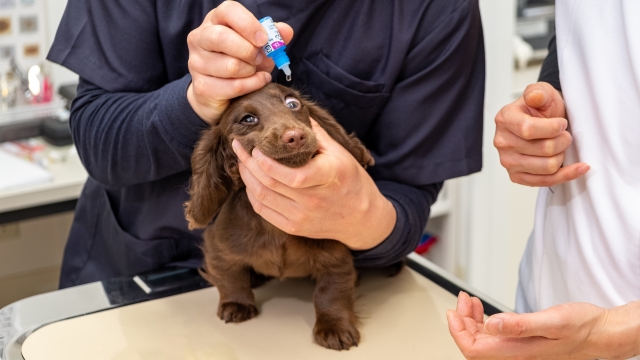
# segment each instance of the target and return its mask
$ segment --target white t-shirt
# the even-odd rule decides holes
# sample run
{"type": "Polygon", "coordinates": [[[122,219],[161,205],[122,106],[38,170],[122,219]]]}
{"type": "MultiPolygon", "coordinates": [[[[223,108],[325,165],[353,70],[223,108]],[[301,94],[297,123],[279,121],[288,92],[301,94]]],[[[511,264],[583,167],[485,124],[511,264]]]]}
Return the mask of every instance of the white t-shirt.
{"type": "Polygon", "coordinates": [[[612,307],[640,299],[640,0],[557,0],[556,7],[557,41],[560,75],[573,141],[566,153],[564,165],[582,161],[591,165],[591,170],[582,178],[550,188],[541,188],[537,201],[534,228],[521,264],[517,306],[519,312],[537,311],[565,302],[588,302],[605,307],[612,307]]]}

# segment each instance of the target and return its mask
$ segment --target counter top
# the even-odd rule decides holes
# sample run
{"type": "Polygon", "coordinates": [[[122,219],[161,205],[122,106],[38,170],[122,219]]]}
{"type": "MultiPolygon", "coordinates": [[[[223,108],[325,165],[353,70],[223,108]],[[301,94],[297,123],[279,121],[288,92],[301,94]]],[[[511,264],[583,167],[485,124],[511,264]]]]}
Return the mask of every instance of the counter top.
{"type": "Polygon", "coordinates": [[[53,177],[52,181],[35,185],[31,185],[11,188],[0,191],[0,212],[4,212],[74,199],[78,198],[83,185],[87,178],[87,173],[77,156],[72,156],[63,163],[52,164],[48,169],[52,174],[53,177]]]}

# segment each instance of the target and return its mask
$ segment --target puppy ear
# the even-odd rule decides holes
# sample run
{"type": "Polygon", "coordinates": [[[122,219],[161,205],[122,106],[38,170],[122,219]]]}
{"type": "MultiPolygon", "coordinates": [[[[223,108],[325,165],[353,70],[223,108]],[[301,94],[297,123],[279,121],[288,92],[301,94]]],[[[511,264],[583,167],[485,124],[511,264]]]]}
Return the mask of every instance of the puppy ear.
{"type": "Polygon", "coordinates": [[[374,160],[367,149],[355,135],[356,134],[347,134],[345,130],[326,110],[314,103],[306,99],[305,104],[309,110],[310,116],[337,142],[353,155],[356,160],[365,168],[374,165],[374,160]]]}
{"type": "Polygon", "coordinates": [[[194,150],[191,160],[192,174],[189,187],[190,200],[184,203],[186,217],[189,229],[206,227],[218,212],[239,181],[239,173],[237,167],[237,159],[218,125],[203,133],[194,150]]]}

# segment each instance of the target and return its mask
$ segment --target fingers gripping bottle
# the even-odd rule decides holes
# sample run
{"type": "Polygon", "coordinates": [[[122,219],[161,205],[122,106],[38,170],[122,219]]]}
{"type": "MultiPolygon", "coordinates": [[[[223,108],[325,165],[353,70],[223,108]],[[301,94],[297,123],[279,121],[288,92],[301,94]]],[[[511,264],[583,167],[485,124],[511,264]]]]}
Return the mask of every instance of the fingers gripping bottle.
{"type": "Polygon", "coordinates": [[[285,51],[286,46],[272,18],[268,16],[259,21],[267,33],[268,39],[267,44],[262,47],[266,55],[274,61],[277,67],[285,73],[287,81],[291,81],[291,71],[289,67],[290,61],[285,51]]]}

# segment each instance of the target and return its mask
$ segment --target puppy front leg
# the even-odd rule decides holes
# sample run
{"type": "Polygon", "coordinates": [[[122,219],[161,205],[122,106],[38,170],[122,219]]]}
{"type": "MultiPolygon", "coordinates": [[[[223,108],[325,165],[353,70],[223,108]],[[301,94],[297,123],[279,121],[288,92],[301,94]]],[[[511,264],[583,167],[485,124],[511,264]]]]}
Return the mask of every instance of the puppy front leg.
{"type": "Polygon", "coordinates": [[[208,262],[207,271],[214,285],[217,287],[220,294],[220,300],[218,308],[218,316],[227,323],[230,322],[240,322],[245,321],[257,316],[258,311],[255,305],[255,300],[253,292],[251,291],[250,268],[240,264],[233,264],[218,261],[216,262],[208,262]]]}
{"type": "Polygon", "coordinates": [[[346,350],[353,346],[357,346],[361,336],[356,326],[357,318],[354,311],[354,301],[353,294],[357,275],[355,269],[350,268],[318,276],[316,288],[314,294],[314,302],[316,313],[316,322],[314,328],[314,339],[320,345],[330,349],[341,350],[346,350]]]}

